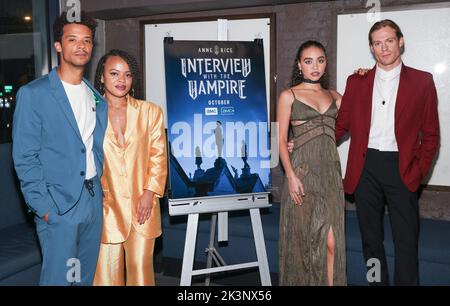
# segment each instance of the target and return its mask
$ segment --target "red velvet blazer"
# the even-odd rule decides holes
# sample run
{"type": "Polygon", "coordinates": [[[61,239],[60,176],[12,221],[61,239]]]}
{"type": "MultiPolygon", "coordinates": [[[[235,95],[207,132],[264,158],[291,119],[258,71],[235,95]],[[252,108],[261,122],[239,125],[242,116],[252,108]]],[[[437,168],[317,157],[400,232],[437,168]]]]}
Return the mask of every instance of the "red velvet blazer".
{"type": "MultiPolygon", "coordinates": [[[[399,170],[401,178],[408,189],[413,192],[417,190],[423,177],[426,176],[431,166],[439,145],[439,122],[437,110],[437,94],[432,75],[403,65],[401,72],[395,110],[395,134],[399,152],[399,170]]],[[[351,139],[344,183],[345,192],[349,194],[353,193],[359,181],[364,166],[371,123],[372,101],[373,88],[376,68],[375,67],[363,76],[356,74],[349,76],[336,123],[336,139],[340,139],[349,131],[351,139]]]]}

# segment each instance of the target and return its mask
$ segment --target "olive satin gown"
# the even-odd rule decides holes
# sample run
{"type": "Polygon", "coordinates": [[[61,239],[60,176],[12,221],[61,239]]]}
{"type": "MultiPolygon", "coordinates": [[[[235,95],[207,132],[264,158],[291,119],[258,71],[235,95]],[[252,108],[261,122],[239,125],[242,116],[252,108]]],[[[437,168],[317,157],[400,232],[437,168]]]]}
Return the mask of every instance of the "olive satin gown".
{"type": "Polygon", "coordinates": [[[292,105],[291,122],[298,121],[307,121],[297,126],[291,125],[294,143],[294,148],[290,156],[292,166],[296,174],[303,183],[305,194],[303,206],[296,206],[290,197],[287,179],[284,183],[281,199],[279,254],[279,285],[328,285],[327,252],[327,238],[329,230],[332,229],[335,241],[334,258],[334,270],[333,285],[346,285],[346,269],[344,221],[345,203],[340,163],[335,138],[335,122],[338,111],[335,100],[331,103],[330,107],[322,114],[305,103],[295,99],[292,105]]]}

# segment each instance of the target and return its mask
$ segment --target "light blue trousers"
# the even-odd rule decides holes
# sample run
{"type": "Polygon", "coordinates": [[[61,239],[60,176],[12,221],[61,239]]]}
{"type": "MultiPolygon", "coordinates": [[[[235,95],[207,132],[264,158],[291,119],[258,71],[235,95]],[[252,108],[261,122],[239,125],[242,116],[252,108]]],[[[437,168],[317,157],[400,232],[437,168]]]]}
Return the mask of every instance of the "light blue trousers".
{"type": "Polygon", "coordinates": [[[36,216],[35,219],[37,231],[41,247],[43,258],[42,268],[40,278],[40,285],[78,285],[87,286],[92,285],[97,263],[101,239],[102,223],[103,216],[102,207],[102,191],[100,181],[97,176],[93,180],[93,187],[90,193],[87,187],[83,185],[83,189],[79,200],[75,206],[63,215],[58,215],[55,207],[50,211],[48,223],[36,216]]]}

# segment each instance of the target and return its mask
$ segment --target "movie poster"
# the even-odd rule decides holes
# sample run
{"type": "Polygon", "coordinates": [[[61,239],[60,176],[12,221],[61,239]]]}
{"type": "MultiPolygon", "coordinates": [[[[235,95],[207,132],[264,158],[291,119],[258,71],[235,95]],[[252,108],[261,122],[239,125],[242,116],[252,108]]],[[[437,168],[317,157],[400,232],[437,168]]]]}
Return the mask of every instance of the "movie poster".
{"type": "Polygon", "coordinates": [[[168,124],[170,192],[168,198],[175,199],[264,192],[268,191],[270,184],[270,169],[264,167],[270,159],[268,132],[263,44],[255,42],[186,41],[173,41],[165,42],[165,70],[168,124]]]}

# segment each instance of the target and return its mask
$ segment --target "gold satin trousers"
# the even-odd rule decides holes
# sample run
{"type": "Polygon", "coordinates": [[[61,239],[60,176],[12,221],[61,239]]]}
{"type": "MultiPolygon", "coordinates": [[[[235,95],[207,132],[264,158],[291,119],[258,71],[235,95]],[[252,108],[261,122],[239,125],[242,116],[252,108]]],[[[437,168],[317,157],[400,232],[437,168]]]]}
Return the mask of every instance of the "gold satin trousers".
{"type": "Polygon", "coordinates": [[[146,238],[138,233],[132,225],[130,234],[126,241],[122,243],[101,243],[98,261],[94,281],[94,286],[122,286],[126,284],[128,286],[154,286],[155,282],[153,262],[153,258],[155,239],[146,238]]]}

